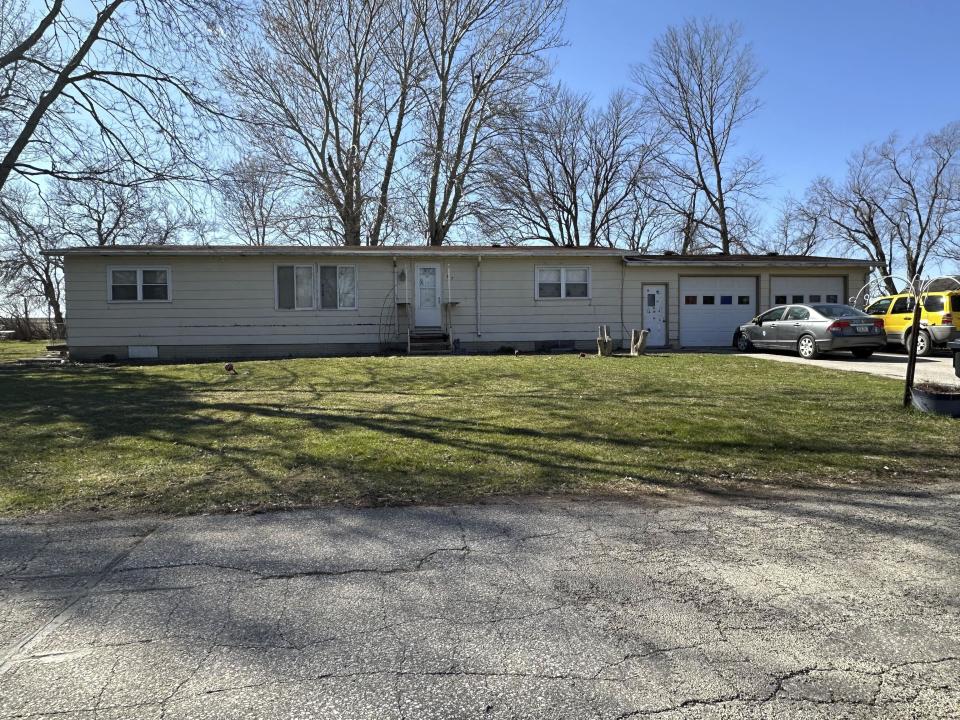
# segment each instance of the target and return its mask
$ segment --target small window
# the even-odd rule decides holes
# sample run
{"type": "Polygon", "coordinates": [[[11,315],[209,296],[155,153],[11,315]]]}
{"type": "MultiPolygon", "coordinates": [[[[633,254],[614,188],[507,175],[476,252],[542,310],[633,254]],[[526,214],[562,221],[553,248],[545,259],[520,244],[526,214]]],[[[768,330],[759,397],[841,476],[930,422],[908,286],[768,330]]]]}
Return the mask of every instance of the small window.
{"type": "Polygon", "coordinates": [[[721,296],[720,300],[720,304],[723,305],[732,305],[732,296],[721,296]]]}
{"type": "Polygon", "coordinates": [[[787,296],[785,295],[776,295],[775,298],[774,303],[778,305],[781,304],[786,304],[787,302],[787,296]]]}
{"type": "Polygon", "coordinates": [[[866,313],[872,315],[885,315],[892,302],[892,298],[883,298],[872,304],[866,308],[866,313]]]}
{"type": "Polygon", "coordinates": [[[647,293],[647,307],[651,309],[656,307],[656,299],[657,295],[654,293],[647,293]]]}
{"type": "Polygon", "coordinates": [[[827,294],[826,297],[826,302],[829,304],[835,304],[839,303],[839,299],[838,295],[834,294],[827,294]]]}
{"type": "Polygon", "coordinates": [[[951,308],[952,312],[960,312],[960,295],[952,295],[951,298],[951,308]]]}
{"type": "Polygon", "coordinates": [[[942,312],[945,307],[945,297],[941,295],[936,295],[934,296],[928,296],[924,298],[924,310],[930,312],[942,312]]]}
{"type": "Polygon", "coordinates": [[[170,300],[170,271],[166,268],[111,268],[108,275],[109,281],[108,297],[110,302],[165,302],[170,300]]]}
{"type": "Polygon", "coordinates": [[[314,305],[314,267],[310,265],[287,265],[285,266],[277,266],[276,272],[277,286],[277,309],[290,310],[313,309],[314,305]]]}
{"type": "Polygon", "coordinates": [[[536,299],[590,298],[590,269],[585,267],[542,267],[537,269],[537,278],[536,299]]]}
{"type": "Polygon", "coordinates": [[[697,305],[697,296],[687,295],[684,299],[684,305],[697,305]]]}
{"type": "Polygon", "coordinates": [[[738,296],[738,305],[749,305],[750,303],[750,296],[738,296]]]}
{"type": "Polygon", "coordinates": [[[800,307],[790,307],[784,318],[786,320],[801,321],[809,319],[809,312],[806,308],[800,307]]]}
{"type": "Polygon", "coordinates": [[[809,301],[811,304],[816,303],[820,303],[822,300],[822,296],[819,294],[811,294],[809,297],[809,301]]]}
{"type": "Polygon", "coordinates": [[[791,302],[795,304],[803,303],[804,301],[804,296],[802,295],[793,295],[792,298],[791,302]]]}
{"type": "Polygon", "coordinates": [[[896,299],[896,300],[891,311],[892,314],[904,314],[913,312],[914,306],[914,302],[913,298],[904,296],[896,299]]]}
{"type": "Polygon", "coordinates": [[[715,305],[715,296],[709,295],[704,295],[702,301],[704,305],[715,305]]]}

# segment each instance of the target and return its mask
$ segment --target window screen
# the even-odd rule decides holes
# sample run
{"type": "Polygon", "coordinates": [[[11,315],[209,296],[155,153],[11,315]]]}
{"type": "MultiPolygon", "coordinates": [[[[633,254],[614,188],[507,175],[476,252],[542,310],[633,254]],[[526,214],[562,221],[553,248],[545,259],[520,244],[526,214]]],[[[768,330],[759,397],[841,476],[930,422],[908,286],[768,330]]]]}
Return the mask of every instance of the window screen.
{"type": "Polygon", "coordinates": [[[314,266],[288,266],[277,266],[277,304],[279,309],[309,309],[314,307],[314,266]]]}
{"type": "Polygon", "coordinates": [[[115,301],[136,301],[138,298],[137,270],[113,270],[111,273],[111,299],[115,301]]]}
{"type": "Polygon", "coordinates": [[[543,298],[560,298],[562,290],[562,273],[560,268],[540,268],[538,271],[538,297],[543,298]]]}
{"type": "Polygon", "coordinates": [[[168,300],[168,288],[167,271],[162,269],[146,270],[141,270],[142,274],[142,300],[168,300]]]}

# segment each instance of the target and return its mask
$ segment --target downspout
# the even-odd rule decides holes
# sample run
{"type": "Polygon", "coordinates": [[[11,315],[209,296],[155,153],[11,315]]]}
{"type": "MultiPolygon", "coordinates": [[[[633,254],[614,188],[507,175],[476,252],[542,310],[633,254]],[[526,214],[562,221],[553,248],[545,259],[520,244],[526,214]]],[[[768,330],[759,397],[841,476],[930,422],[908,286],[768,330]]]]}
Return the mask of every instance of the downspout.
{"type": "Polygon", "coordinates": [[[482,336],[481,323],[481,264],[482,256],[478,255],[477,260],[475,274],[475,297],[476,319],[476,334],[478,337],[482,336]]]}
{"type": "Polygon", "coordinates": [[[398,284],[398,264],[397,257],[393,256],[392,260],[393,266],[393,287],[394,305],[393,312],[395,320],[395,336],[399,339],[400,333],[399,325],[398,284]]]}
{"type": "Polygon", "coordinates": [[[623,349],[625,344],[626,330],[624,317],[625,299],[624,295],[625,285],[625,275],[626,261],[624,257],[621,261],[621,272],[620,295],[620,321],[621,329],[620,348],[623,349]]]}

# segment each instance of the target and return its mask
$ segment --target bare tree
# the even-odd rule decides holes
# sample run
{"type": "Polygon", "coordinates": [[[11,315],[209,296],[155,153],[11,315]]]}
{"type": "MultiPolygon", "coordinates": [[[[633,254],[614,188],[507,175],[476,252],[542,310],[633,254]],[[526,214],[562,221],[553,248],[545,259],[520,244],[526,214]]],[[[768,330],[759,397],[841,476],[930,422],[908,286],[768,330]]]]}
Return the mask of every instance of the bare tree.
{"type": "Polygon", "coordinates": [[[846,178],[840,184],[826,177],[814,182],[809,191],[807,204],[810,212],[819,217],[825,237],[843,250],[859,252],[876,262],[890,292],[898,292],[897,282],[888,276],[903,270],[908,277],[923,276],[931,260],[946,252],[960,234],[960,123],[953,123],[938,132],[905,144],[894,137],[879,145],[869,145],[849,159],[846,178]]]}
{"type": "Polygon", "coordinates": [[[564,0],[410,0],[417,16],[428,72],[417,84],[421,102],[418,108],[417,167],[420,175],[414,184],[423,188],[417,195],[424,221],[424,232],[430,245],[442,245],[456,223],[473,212],[469,201],[482,185],[485,175],[479,171],[493,142],[510,118],[517,117],[530,88],[546,76],[548,69],[543,53],[559,44],[559,26],[564,0]]]}
{"type": "Polygon", "coordinates": [[[262,4],[257,31],[246,34],[238,49],[232,38],[222,47],[221,71],[235,98],[236,113],[255,148],[295,189],[316,195],[337,219],[335,240],[345,245],[381,244],[387,234],[396,163],[412,107],[412,82],[422,66],[418,48],[419,27],[407,1],[399,0],[267,0],[262,4]]]}
{"type": "Polygon", "coordinates": [[[663,187],[662,200],[681,217],[685,247],[693,246],[695,236],[707,240],[725,254],[743,246],[750,224],[749,205],[765,182],[760,160],[751,156],[731,157],[736,133],[760,106],[753,94],[761,77],[749,45],[743,43],[739,26],[692,19],[680,27],[672,27],[655,42],[650,61],[634,68],[634,79],[643,91],[648,105],[670,131],[671,146],[663,155],[664,173],[669,179],[663,187]]]}
{"type": "Polygon", "coordinates": [[[820,248],[823,242],[823,234],[821,228],[821,217],[807,206],[793,198],[787,197],[780,205],[773,227],[763,234],[759,240],[748,245],[751,252],[758,253],[774,253],[782,255],[796,255],[807,256],[814,255],[820,248]]]}
{"type": "Polygon", "coordinates": [[[485,230],[509,241],[545,241],[558,246],[649,246],[646,237],[662,214],[652,203],[645,186],[658,143],[649,136],[642,115],[625,92],[614,93],[605,107],[591,110],[587,98],[556,85],[533,100],[533,109],[519,118],[496,142],[486,167],[486,191],[477,211],[485,230]]]}
{"type": "Polygon", "coordinates": [[[200,128],[218,113],[197,61],[221,20],[235,12],[240,0],[93,0],[88,7],[77,7],[69,0],[48,0],[38,5],[20,0],[0,0],[0,125],[0,190],[14,176],[25,178],[97,179],[106,182],[121,169],[126,177],[146,182],[194,177],[203,170],[198,151],[200,128]]]}

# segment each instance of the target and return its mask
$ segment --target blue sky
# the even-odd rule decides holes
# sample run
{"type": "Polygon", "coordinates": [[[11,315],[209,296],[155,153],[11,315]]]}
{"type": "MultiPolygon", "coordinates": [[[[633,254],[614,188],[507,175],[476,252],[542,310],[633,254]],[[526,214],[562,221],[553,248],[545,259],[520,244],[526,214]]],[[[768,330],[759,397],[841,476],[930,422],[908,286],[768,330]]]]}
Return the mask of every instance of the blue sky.
{"type": "Polygon", "coordinates": [[[760,153],[774,181],[766,193],[773,205],[788,191],[799,197],[817,174],[842,175],[847,155],[870,140],[881,140],[895,131],[904,136],[922,135],[960,117],[960,0],[804,0],[797,2],[746,0],[667,0],[569,0],[565,33],[570,45],[556,52],[556,75],[577,90],[588,92],[601,103],[611,90],[630,84],[630,65],[647,60],[652,42],[668,26],[696,16],[739,22],[765,74],[758,93],[765,106],[740,135],[740,147],[760,153]]]}

